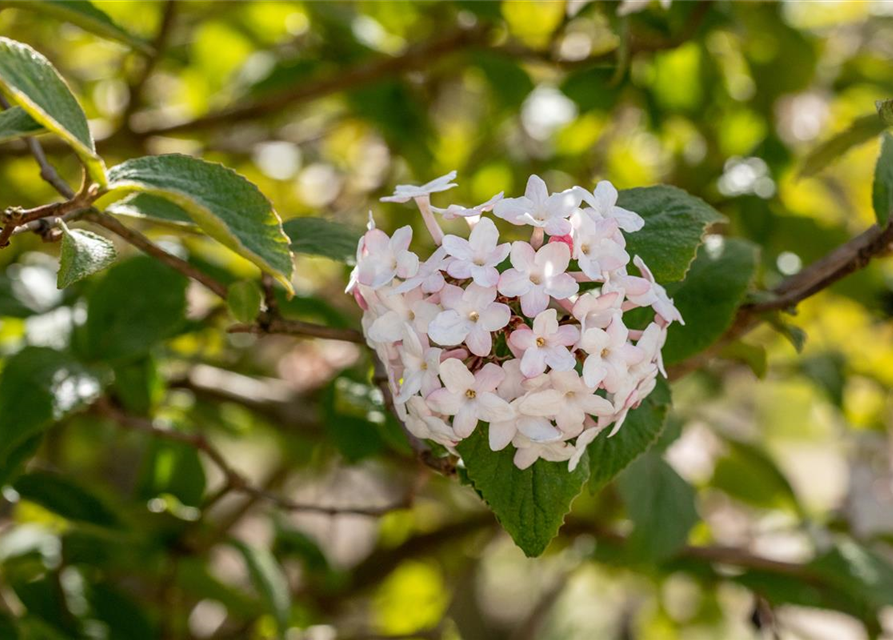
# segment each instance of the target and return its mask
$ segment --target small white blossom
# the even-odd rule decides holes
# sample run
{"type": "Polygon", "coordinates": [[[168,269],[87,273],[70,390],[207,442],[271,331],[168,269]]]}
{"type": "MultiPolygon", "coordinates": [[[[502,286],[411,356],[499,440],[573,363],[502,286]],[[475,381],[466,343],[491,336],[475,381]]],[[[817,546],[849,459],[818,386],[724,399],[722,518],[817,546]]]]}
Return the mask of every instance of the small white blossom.
{"type": "Polygon", "coordinates": [[[608,181],[600,181],[593,192],[577,187],[582,200],[590,206],[585,211],[597,219],[614,220],[622,230],[629,232],[636,232],[644,227],[644,219],[636,213],[623,208],[616,205],[618,193],[615,187],[608,181]]]}
{"type": "Polygon", "coordinates": [[[514,242],[510,253],[512,267],[504,272],[500,277],[498,289],[501,294],[511,297],[519,297],[523,313],[529,317],[534,317],[548,307],[550,296],[560,300],[565,299],[577,293],[579,286],[572,276],[565,272],[570,262],[570,251],[567,245],[561,242],[549,243],[535,251],[528,242],[514,242]]]}
{"type": "Polygon", "coordinates": [[[619,292],[587,292],[579,296],[573,305],[573,316],[584,326],[588,328],[594,327],[604,329],[610,324],[614,317],[615,313],[620,312],[623,295],[619,292]]]}
{"type": "Polygon", "coordinates": [[[443,352],[441,348],[429,347],[427,337],[420,338],[413,329],[405,326],[402,344],[398,349],[403,367],[402,381],[399,394],[396,399],[399,402],[405,402],[413,395],[420,393],[425,396],[441,386],[438,376],[440,360],[443,352]]]}
{"type": "Polygon", "coordinates": [[[509,341],[512,346],[523,352],[519,369],[523,375],[529,378],[542,374],[547,366],[557,371],[568,371],[574,368],[576,361],[569,348],[576,344],[580,335],[579,329],[571,325],[559,325],[556,309],[548,309],[535,316],[532,329],[526,326],[522,326],[510,335],[509,341]]]}
{"type": "Polygon", "coordinates": [[[512,412],[510,405],[494,392],[505,374],[497,364],[489,363],[473,375],[459,359],[448,359],[440,364],[440,376],[445,387],[432,392],[426,399],[428,404],[435,412],[453,416],[453,429],[460,438],[468,437],[474,430],[479,420],[490,422],[502,419],[512,412]]]}
{"type": "Polygon", "coordinates": [[[496,287],[482,287],[473,283],[464,290],[454,285],[445,285],[440,294],[441,304],[444,310],[435,317],[428,327],[429,336],[437,343],[446,346],[460,345],[464,340],[470,352],[481,357],[489,355],[492,347],[492,332],[503,328],[508,324],[511,314],[510,308],[506,304],[496,302],[496,287]]]}
{"type": "Polygon", "coordinates": [[[575,437],[583,431],[587,416],[593,415],[601,417],[613,416],[616,408],[609,400],[596,394],[596,390],[589,387],[575,371],[554,371],[541,377],[546,379],[539,383],[548,385],[530,393],[519,405],[519,412],[528,412],[534,407],[548,415],[554,416],[557,425],[566,437],[575,437]]]}
{"type": "Polygon", "coordinates": [[[459,440],[454,431],[442,416],[434,414],[424,399],[419,396],[412,396],[406,404],[406,414],[405,423],[410,433],[419,438],[432,440],[447,447],[453,447],[459,440]]]}
{"type": "Polygon", "coordinates": [[[484,203],[473,207],[466,207],[456,204],[452,204],[445,208],[431,207],[432,211],[442,215],[445,220],[452,220],[460,217],[469,218],[477,217],[484,213],[492,210],[495,206],[503,197],[503,192],[500,192],[484,203]]]}
{"type": "Polygon", "coordinates": [[[418,287],[425,293],[435,293],[441,290],[445,282],[442,272],[446,267],[448,258],[444,247],[438,247],[436,251],[424,262],[420,264],[415,275],[396,286],[392,291],[400,294],[408,292],[418,287]]]}
{"type": "Polygon", "coordinates": [[[513,461],[516,467],[523,470],[531,466],[539,459],[555,462],[561,462],[569,460],[575,451],[573,446],[565,442],[540,443],[531,440],[519,432],[511,443],[517,448],[513,461]]]}
{"type": "Polygon", "coordinates": [[[379,315],[369,328],[367,333],[368,337],[377,342],[396,341],[402,339],[404,332],[404,326],[409,325],[422,334],[426,332],[430,323],[440,311],[440,307],[424,297],[421,290],[417,289],[405,294],[384,295],[380,297],[380,304],[375,305],[379,315]]]}
{"type": "Polygon", "coordinates": [[[685,325],[681,315],[674,305],[673,300],[669,298],[664,287],[657,283],[651,271],[640,257],[636,256],[633,260],[634,265],[641,271],[642,277],[631,276],[624,273],[612,278],[609,287],[619,287],[624,293],[627,300],[635,306],[651,306],[658,315],[668,323],[675,322],[685,325]]]}
{"type": "Polygon", "coordinates": [[[489,423],[489,442],[491,450],[497,451],[502,449],[520,435],[533,442],[542,443],[559,441],[562,437],[561,432],[554,426],[549,418],[538,414],[535,410],[526,414],[520,410],[525,398],[517,398],[511,404],[511,411],[501,418],[489,423]]]}
{"type": "Polygon", "coordinates": [[[625,250],[625,240],[620,232],[616,221],[612,219],[596,220],[583,213],[573,215],[572,222],[574,226],[574,250],[573,257],[577,260],[581,270],[591,279],[595,281],[602,280],[604,272],[608,272],[623,268],[630,261],[630,256],[625,250]]]}
{"type": "Polygon", "coordinates": [[[509,255],[510,243],[498,244],[499,232],[492,220],[484,218],[475,226],[467,240],[454,235],[444,236],[443,247],[452,258],[447,267],[447,273],[457,279],[471,278],[477,284],[484,287],[494,287],[498,283],[500,275],[496,267],[509,255]]]}
{"type": "Polygon", "coordinates": [[[451,182],[456,178],[456,171],[452,171],[447,174],[420,186],[414,185],[397,185],[393,195],[381,198],[381,202],[405,203],[413,199],[418,198],[427,197],[434,193],[446,191],[459,185],[451,182]]]}
{"type": "Polygon", "coordinates": [[[414,276],[418,270],[419,260],[417,255],[408,250],[412,237],[412,228],[407,225],[398,229],[390,239],[383,231],[374,228],[367,231],[360,240],[357,257],[356,281],[375,290],[391,282],[394,277],[407,278],[414,276]]]}
{"type": "Polygon", "coordinates": [[[569,234],[572,228],[567,218],[579,207],[582,196],[577,190],[571,189],[550,195],[544,180],[533,174],[528,180],[525,196],[517,198],[506,198],[496,203],[493,214],[515,225],[529,225],[543,229],[551,236],[559,236],[569,234]]]}
{"type": "Polygon", "coordinates": [[[609,392],[613,393],[624,385],[630,367],[642,361],[644,352],[628,342],[628,331],[618,312],[606,330],[583,327],[579,347],[588,354],[583,366],[583,377],[588,386],[595,388],[601,385],[609,392]]]}

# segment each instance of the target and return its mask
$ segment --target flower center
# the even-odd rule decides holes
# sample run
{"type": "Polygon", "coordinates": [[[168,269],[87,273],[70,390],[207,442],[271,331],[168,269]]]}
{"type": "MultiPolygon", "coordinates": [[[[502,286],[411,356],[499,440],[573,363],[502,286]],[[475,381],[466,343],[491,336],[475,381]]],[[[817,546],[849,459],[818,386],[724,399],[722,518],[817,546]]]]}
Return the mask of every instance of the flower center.
{"type": "Polygon", "coordinates": [[[585,254],[588,254],[590,250],[590,245],[588,244],[582,244],[580,248],[581,248],[581,252],[585,254]]]}
{"type": "Polygon", "coordinates": [[[475,311],[471,311],[468,315],[468,317],[471,321],[476,322],[478,321],[479,317],[479,313],[475,311]]]}
{"type": "Polygon", "coordinates": [[[476,391],[473,389],[468,389],[465,394],[467,398],[472,399],[476,398],[476,391]]]}
{"type": "Polygon", "coordinates": [[[537,285],[541,284],[542,279],[541,278],[539,274],[532,274],[528,277],[533,284],[537,285]]]}
{"type": "Polygon", "coordinates": [[[409,310],[408,313],[408,317],[410,321],[415,320],[416,316],[414,312],[415,311],[409,310]]]}
{"type": "Polygon", "coordinates": [[[606,347],[602,350],[600,355],[602,358],[606,358],[609,354],[610,353],[610,349],[606,347]]]}
{"type": "Polygon", "coordinates": [[[542,337],[538,337],[535,342],[538,347],[544,347],[546,344],[546,340],[542,337]]]}
{"type": "Polygon", "coordinates": [[[477,258],[473,261],[476,266],[484,266],[485,262],[486,261],[482,258],[477,258]]]}

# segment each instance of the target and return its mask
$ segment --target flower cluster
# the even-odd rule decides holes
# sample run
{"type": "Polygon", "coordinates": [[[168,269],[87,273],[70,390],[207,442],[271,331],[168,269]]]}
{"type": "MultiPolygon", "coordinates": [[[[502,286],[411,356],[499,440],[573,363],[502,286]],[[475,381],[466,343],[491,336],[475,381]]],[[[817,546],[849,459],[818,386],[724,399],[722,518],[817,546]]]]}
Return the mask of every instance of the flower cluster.
{"type": "Polygon", "coordinates": [[[628,414],[654,389],[658,374],[665,375],[661,355],[669,324],[683,319],[640,257],[628,255],[624,234],[639,231],[645,223],[639,215],[616,205],[618,193],[608,181],[599,182],[593,192],[577,187],[551,194],[543,180],[531,175],[524,197],[505,198],[500,194],[478,206],[433,207],[430,195],[454,188],[455,171],[423,186],[402,185],[384,201],[416,203],[438,249],[423,262],[410,248],[412,229],[406,225],[389,236],[371,223],[358,245],[357,264],[348,287],[364,310],[363,327],[367,340],[385,366],[397,410],[412,434],[452,449],[485,422],[492,451],[515,446],[514,464],[523,470],[539,459],[569,462],[570,471],[576,467],[588,444],[605,428],[616,434],[628,414]],[[531,227],[530,241],[500,242],[500,232],[488,213],[513,225],[531,227]],[[465,218],[471,230],[467,238],[444,234],[436,216],[446,219],[465,218]],[[651,313],[638,314],[641,328],[628,328],[623,314],[635,308],[649,308],[651,313]]]}

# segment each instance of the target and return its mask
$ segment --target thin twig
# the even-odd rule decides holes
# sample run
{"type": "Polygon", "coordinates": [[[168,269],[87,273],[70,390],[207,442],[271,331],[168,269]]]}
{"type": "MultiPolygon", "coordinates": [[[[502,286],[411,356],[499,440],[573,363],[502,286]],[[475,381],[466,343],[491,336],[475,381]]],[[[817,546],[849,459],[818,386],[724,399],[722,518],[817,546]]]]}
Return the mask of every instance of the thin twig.
{"type": "Polygon", "coordinates": [[[152,420],[127,414],[116,407],[106,400],[101,400],[93,406],[97,412],[127,429],[147,433],[155,437],[184,444],[197,450],[207,457],[222,474],[231,491],[243,493],[264,500],[285,511],[308,512],[330,515],[346,514],[378,517],[393,511],[409,507],[408,500],[402,500],[398,503],[375,507],[351,507],[329,506],[300,502],[278,495],[260,487],[255,486],[229,465],[222,453],[202,434],[179,431],[157,425],[152,420]]]}
{"type": "Polygon", "coordinates": [[[230,333],[250,333],[263,335],[270,334],[280,334],[304,336],[345,341],[360,344],[365,344],[365,339],[360,331],[348,328],[337,328],[296,320],[279,318],[274,316],[265,322],[257,324],[239,324],[231,326],[226,330],[230,333]]]}

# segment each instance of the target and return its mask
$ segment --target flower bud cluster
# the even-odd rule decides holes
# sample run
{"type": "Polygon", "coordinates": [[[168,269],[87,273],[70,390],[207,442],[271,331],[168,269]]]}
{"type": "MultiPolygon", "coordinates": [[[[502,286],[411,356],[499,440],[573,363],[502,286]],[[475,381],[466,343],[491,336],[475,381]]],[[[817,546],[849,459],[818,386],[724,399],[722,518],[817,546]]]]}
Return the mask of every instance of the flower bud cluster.
{"type": "Polygon", "coordinates": [[[438,248],[424,261],[410,249],[412,229],[406,225],[389,236],[371,223],[358,245],[357,264],[348,287],[364,310],[363,329],[368,342],[384,364],[397,410],[413,435],[440,443],[451,450],[478,428],[486,428],[492,451],[515,447],[514,464],[522,470],[540,459],[569,462],[570,471],[576,467],[588,444],[603,430],[619,431],[627,415],[654,389],[658,375],[666,375],[660,354],[670,323],[683,319],[641,258],[628,255],[624,234],[639,231],[645,223],[639,215],[616,205],[618,193],[608,181],[599,182],[593,192],[577,187],[551,194],[541,178],[531,175],[524,197],[503,198],[502,193],[475,208],[452,204],[443,209],[431,205],[431,195],[454,187],[455,171],[423,186],[402,185],[384,201],[415,202],[438,248]],[[530,241],[501,242],[498,227],[488,214],[509,224],[531,227],[530,241]],[[465,218],[471,228],[468,238],[444,234],[435,216],[447,219],[465,218]],[[651,312],[637,314],[640,328],[628,328],[623,314],[639,307],[651,312]]]}

